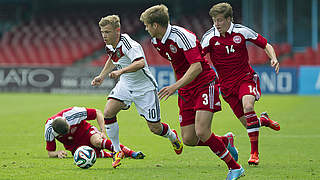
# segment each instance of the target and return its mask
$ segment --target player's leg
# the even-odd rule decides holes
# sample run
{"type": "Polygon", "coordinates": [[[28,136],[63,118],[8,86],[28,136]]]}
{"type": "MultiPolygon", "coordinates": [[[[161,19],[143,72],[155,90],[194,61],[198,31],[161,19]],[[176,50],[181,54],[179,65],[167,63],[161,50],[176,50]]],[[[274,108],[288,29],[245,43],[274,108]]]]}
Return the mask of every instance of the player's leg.
{"type": "MultiPolygon", "coordinates": [[[[92,126],[91,131],[89,132],[94,132],[92,130],[96,131],[95,132],[90,138],[90,141],[91,145],[100,150],[100,149],[106,149],[112,152],[114,151],[113,146],[111,140],[102,138],[101,135],[101,134],[96,127],[92,126]]],[[[120,143],[120,147],[126,157],[130,157],[136,159],[142,159],[146,156],[140,151],[136,152],[125,146],[121,144],[120,143]]],[[[108,158],[111,153],[101,150],[102,151],[98,151],[97,157],[106,157],[108,158]]],[[[90,136],[91,133],[89,133],[90,136]]]]}
{"type": "Polygon", "coordinates": [[[216,154],[219,157],[225,162],[229,169],[233,170],[237,170],[242,169],[241,167],[235,160],[219,136],[217,136],[212,132],[211,131],[211,120],[213,116],[213,112],[207,111],[199,110],[196,112],[195,129],[197,135],[203,143],[204,144],[208,145],[212,152],[216,154]]]}
{"type": "Polygon", "coordinates": [[[243,108],[244,112],[244,117],[246,118],[247,124],[247,132],[250,140],[251,146],[251,153],[250,158],[248,162],[251,165],[258,165],[259,163],[259,159],[258,155],[259,155],[258,147],[259,133],[260,123],[258,118],[254,110],[254,107],[255,97],[251,95],[246,95],[242,97],[243,108]]]}
{"type": "Polygon", "coordinates": [[[146,119],[150,131],[157,135],[167,138],[170,140],[173,146],[175,151],[177,154],[181,154],[183,147],[183,146],[176,133],[175,130],[170,129],[169,125],[163,122],[160,122],[160,106],[158,96],[156,91],[155,90],[153,91],[149,91],[141,93],[133,93],[134,102],[136,106],[138,113],[146,119]]]}
{"type": "Polygon", "coordinates": [[[183,145],[177,134],[177,133],[174,129],[170,129],[170,127],[168,124],[161,122],[151,122],[147,121],[148,126],[151,132],[152,132],[155,134],[169,139],[173,146],[174,150],[178,155],[182,153],[183,147],[183,145]]]}

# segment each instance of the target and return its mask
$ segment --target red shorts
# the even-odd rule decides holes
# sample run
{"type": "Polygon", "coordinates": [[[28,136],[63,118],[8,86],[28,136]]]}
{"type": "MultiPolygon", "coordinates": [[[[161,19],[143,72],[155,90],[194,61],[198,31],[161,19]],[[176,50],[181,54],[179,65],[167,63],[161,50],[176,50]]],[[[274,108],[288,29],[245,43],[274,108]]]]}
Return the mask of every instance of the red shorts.
{"type": "Polygon", "coordinates": [[[245,95],[253,95],[257,101],[260,99],[261,93],[259,78],[258,74],[255,74],[247,76],[240,81],[237,86],[235,86],[232,88],[224,88],[226,89],[221,88],[222,95],[224,99],[229,105],[238,119],[244,115],[244,113],[242,101],[242,97],[245,95]]]}
{"type": "Polygon", "coordinates": [[[216,112],[221,110],[221,103],[219,97],[219,90],[217,86],[215,85],[215,81],[212,82],[201,87],[190,90],[185,91],[183,90],[179,90],[178,93],[179,97],[178,98],[178,105],[180,110],[179,114],[180,127],[196,123],[195,122],[195,119],[196,111],[201,110],[213,112],[216,112]]]}
{"type": "Polygon", "coordinates": [[[89,146],[95,150],[97,156],[99,154],[101,149],[99,148],[94,147],[91,143],[90,140],[91,136],[92,136],[97,133],[101,133],[98,130],[95,126],[91,126],[89,130],[85,133],[79,137],[77,137],[77,140],[71,151],[73,155],[74,153],[78,147],[79,147],[84,145],[89,146]]]}

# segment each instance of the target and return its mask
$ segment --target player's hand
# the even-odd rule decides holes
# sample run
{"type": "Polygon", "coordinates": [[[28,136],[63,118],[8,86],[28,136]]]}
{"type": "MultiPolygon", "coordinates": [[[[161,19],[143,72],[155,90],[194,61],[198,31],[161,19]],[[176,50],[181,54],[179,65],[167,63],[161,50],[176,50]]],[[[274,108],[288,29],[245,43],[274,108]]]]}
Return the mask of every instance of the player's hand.
{"type": "Polygon", "coordinates": [[[119,70],[113,71],[109,73],[109,78],[111,78],[115,79],[119,78],[122,73],[121,69],[119,70]]]}
{"type": "Polygon", "coordinates": [[[67,153],[64,151],[58,151],[58,158],[62,159],[67,157],[67,153]]]}
{"type": "Polygon", "coordinates": [[[97,86],[101,85],[104,79],[105,78],[100,77],[102,76],[98,76],[94,78],[91,83],[92,86],[97,86]]]}
{"type": "Polygon", "coordinates": [[[275,58],[276,59],[271,59],[271,66],[274,67],[277,74],[279,73],[280,65],[277,59],[275,58]]]}
{"type": "Polygon", "coordinates": [[[106,132],[101,132],[101,138],[106,139],[107,139],[106,132]]]}
{"type": "Polygon", "coordinates": [[[174,87],[176,86],[170,85],[172,86],[167,86],[161,89],[158,94],[160,100],[162,100],[164,98],[165,98],[164,100],[167,100],[169,96],[170,96],[176,92],[174,91],[178,90],[174,87]]]}

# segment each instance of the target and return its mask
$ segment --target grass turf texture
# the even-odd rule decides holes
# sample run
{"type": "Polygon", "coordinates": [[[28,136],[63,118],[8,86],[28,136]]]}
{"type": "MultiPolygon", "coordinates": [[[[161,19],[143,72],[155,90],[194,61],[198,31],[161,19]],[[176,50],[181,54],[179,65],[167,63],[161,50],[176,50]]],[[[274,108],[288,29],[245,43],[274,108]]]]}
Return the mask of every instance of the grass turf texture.
{"type": "MultiPolygon", "coordinates": [[[[133,106],[127,111],[123,111],[117,116],[120,127],[120,142],[135,150],[141,150],[147,155],[144,160],[125,159],[119,168],[113,169],[111,165],[111,159],[98,159],[94,166],[88,170],[81,169],[74,165],[70,152],[67,159],[48,158],[45,148],[44,133],[44,126],[46,119],[63,109],[72,106],[83,106],[91,108],[97,108],[103,110],[105,103],[105,95],[65,95],[43,94],[29,94],[1,93],[0,98],[1,120],[0,133],[0,179],[124,179],[169,179],[182,179],[225,179],[227,172],[227,166],[213,154],[208,147],[184,147],[183,153],[177,157],[168,140],[150,133],[143,118],[139,116],[133,106]]],[[[244,179],[282,179],[320,179],[320,157],[318,152],[320,135],[319,130],[320,123],[318,115],[320,96],[292,96],[264,95],[260,101],[256,103],[256,109],[257,115],[266,110],[272,118],[279,121],[281,125],[281,130],[276,132],[264,127],[260,129],[260,165],[256,167],[249,167],[247,163],[250,147],[246,131],[237,120],[226,103],[222,102],[223,110],[214,116],[212,126],[215,133],[221,135],[231,130],[236,136],[235,143],[239,151],[239,162],[246,170],[244,179]]],[[[180,137],[180,131],[178,120],[177,96],[172,96],[166,101],[161,103],[161,110],[162,120],[170,124],[171,128],[177,129],[180,137]]],[[[57,149],[62,150],[63,146],[57,142],[57,149]]],[[[96,121],[89,121],[96,126],[96,121]]]]}

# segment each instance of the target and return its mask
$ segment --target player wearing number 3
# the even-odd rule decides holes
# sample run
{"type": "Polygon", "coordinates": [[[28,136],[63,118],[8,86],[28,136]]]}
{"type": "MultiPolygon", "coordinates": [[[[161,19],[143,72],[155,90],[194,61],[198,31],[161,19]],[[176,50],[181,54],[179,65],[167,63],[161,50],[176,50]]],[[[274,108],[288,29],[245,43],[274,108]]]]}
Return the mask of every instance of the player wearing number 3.
{"type": "Polygon", "coordinates": [[[201,43],[204,53],[210,53],[210,57],[219,77],[221,94],[225,100],[230,106],[237,117],[247,130],[251,144],[251,154],[248,163],[252,165],[258,165],[259,161],[258,144],[259,128],[262,126],[266,126],[278,131],[280,129],[280,125],[276,122],[271,120],[266,113],[262,113],[260,118],[258,118],[254,110],[254,102],[260,99],[261,94],[259,80],[258,76],[249,64],[248,59],[248,53],[246,47],[246,41],[250,41],[261,48],[263,48],[271,60],[271,66],[275,68],[277,74],[279,71],[279,63],[276,57],[273,47],[267,43],[267,40],[259,34],[244,26],[239,24],[233,24],[232,6],[227,3],[220,3],[213,6],[209,13],[213,20],[214,26],[204,34],[201,43]]]}
{"type": "MultiPolygon", "coordinates": [[[[108,74],[110,78],[119,78],[119,81],[110,93],[104,111],[104,118],[106,126],[106,131],[108,136],[112,142],[115,152],[112,165],[115,168],[120,165],[120,161],[124,155],[120,148],[119,135],[119,127],[116,116],[118,112],[129,108],[132,102],[134,102],[138,113],[146,119],[149,129],[156,134],[168,138],[171,142],[176,153],[181,154],[183,146],[177,135],[175,130],[171,130],[169,126],[165,123],[160,123],[160,109],[159,100],[157,94],[157,84],[148,67],[143,50],[140,44],[130,38],[128,34],[120,34],[120,18],[116,15],[111,15],[101,19],[99,24],[103,39],[106,44],[106,49],[108,57],[104,67],[99,76],[94,78],[91,83],[93,86],[100,85],[108,74]],[[116,67],[116,70],[112,70],[116,67]]],[[[137,133],[133,131],[132,133],[137,133]]]]}
{"type": "Polygon", "coordinates": [[[174,70],[177,82],[160,90],[159,95],[160,99],[166,99],[178,89],[178,95],[179,117],[183,142],[187,146],[209,146],[212,152],[221,158],[227,165],[230,170],[228,176],[237,177],[243,174],[244,170],[236,161],[238,159],[237,152],[233,145],[233,137],[231,132],[226,136],[216,136],[211,130],[212,117],[214,113],[221,110],[218,88],[216,86],[217,78],[213,70],[201,54],[201,46],[195,34],[181,27],[170,25],[169,20],[168,8],[164,5],[156,5],[144,11],[140,17],[152,39],[151,41],[153,45],[158,51],[160,55],[169,60],[174,70]]]}

